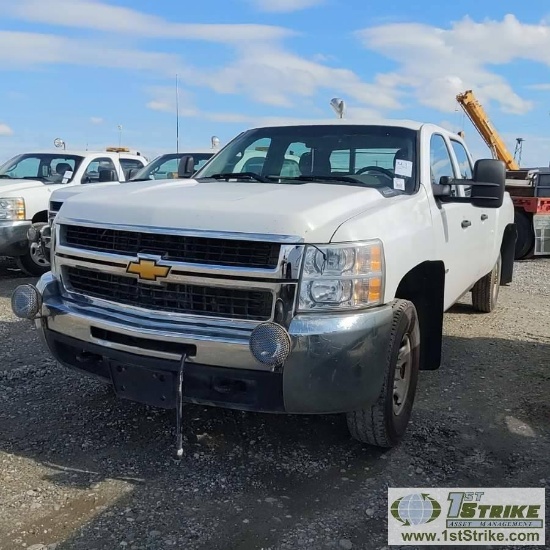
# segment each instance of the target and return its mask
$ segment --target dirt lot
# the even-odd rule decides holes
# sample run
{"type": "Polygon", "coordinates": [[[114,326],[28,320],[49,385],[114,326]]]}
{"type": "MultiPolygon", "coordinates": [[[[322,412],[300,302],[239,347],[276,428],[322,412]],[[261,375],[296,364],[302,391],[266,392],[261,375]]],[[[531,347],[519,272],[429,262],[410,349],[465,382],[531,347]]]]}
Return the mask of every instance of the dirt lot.
{"type": "Polygon", "coordinates": [[[381,549],[386,547],[387,487],[462,486],[550,486],[550,259],[517,263],[515,284],[501,290],[499,307],[493,315],[474,314],[466,302],[446,315],[443,365],[439,371],[421,373],[413,422],[401,447],[386,453],[363,446],[349,438],[342,417],[292,417],[253,414],[188,406],[186,415],[199,442],[186,444],[184,460],[174,461],[174,414],[116,400],[104,386],[57,367],[42,348],[31,325],[13,318],[9,303],[12,289],[25,279],[8,263],[0,262],[0,549],[173,549],[230,550],[281,549],[381,549]]]}

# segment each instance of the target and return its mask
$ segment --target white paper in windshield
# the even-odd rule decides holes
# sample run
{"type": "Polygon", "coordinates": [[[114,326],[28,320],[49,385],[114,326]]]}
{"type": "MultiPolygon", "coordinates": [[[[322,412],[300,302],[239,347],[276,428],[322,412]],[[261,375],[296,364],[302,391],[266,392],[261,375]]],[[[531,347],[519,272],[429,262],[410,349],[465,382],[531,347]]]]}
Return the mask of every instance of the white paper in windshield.
{"type": "Polygon", "coordinates": [[[66,171],[63,176],[62,181],[62,183],[67,183],[71,178],[73,176],[73,172],[71,171],[66,171]]]}
{"type": "Polygon", "coordinates": [[[393,185],[394,189],[404,191],[405,189],[405,180],[402,178],[394,178],[393,181],[393,185]]]}
{"type": "Polygon", "coordinates": [[[413,164],[411,161],[403,160],[396,160],[395,169],[395,175],[407,177],[412,177],[412,170],[413,164]]]}

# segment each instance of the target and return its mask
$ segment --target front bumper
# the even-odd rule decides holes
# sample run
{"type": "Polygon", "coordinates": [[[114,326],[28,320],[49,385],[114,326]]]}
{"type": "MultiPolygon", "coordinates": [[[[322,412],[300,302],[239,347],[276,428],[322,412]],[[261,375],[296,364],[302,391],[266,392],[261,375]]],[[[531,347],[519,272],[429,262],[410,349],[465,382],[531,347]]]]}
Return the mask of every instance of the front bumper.
{"type": "Polygon", "coordinates": [[[386,306],[349,314],[303,314],[295,316],[288,327],[292,350],[282,369],[273,371],[257,362],[249,351],[249,339],[254,325],[228,321],[191,318],[184,322],[167,315],[162,317],[138,314],[135,310],[110,310],[92,303],[76,302],[61,295],[57,281],[50,272],[39,280],[38,288],[43,297],[42,314],[36,322],[45,343],[53,355],[61,364],[90,374],[112,384],[118,395],[135,401],[168,408],[175,407],[176,377],[181,355],[185,352],[190,355],[184,375],[184,400],[195,403],[267,412],[308,413],[337,413],[360,409],[373,403],[379,395],[383,382],[392,321],[392,307],[386,306]]]}
{"type": "Polygon", "coordinates": [[[28,247],[27,232],[32,223],[29,221],[0,221],[0,255],[9,256],[18,256],[22,255],[27,251],[28,247]]]}

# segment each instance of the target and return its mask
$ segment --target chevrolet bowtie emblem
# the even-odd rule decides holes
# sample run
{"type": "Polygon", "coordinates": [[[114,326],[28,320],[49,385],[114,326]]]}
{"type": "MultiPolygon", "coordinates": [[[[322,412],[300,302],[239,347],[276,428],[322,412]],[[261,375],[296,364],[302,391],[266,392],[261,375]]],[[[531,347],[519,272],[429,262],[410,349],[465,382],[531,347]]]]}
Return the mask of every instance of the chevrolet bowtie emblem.
{"type": "Polygon", "coordinates": [[[128,264],[126,271],[128,273],[138,275],[140,280],[155,281],[159,278],[163,278],[167,277],[172,267],[158,265],[155,260],[140,259],[137,261],[133,261],[128,264]]]}

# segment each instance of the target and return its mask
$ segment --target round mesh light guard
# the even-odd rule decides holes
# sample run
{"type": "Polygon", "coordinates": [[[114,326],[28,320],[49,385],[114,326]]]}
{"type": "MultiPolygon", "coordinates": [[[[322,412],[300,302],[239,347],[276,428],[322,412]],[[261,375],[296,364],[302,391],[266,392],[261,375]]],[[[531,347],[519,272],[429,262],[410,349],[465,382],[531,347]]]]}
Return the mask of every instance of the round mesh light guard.
{"type": "Polygon", "coordinates": [[[290,338],[288,332],[281,326],[275,323],[268,322],[258,325],[253,331],[250,338],[250,350],[253,356],[261,363],[268,366],[277,366],[282,364],[287,358],[290,352],[290,338]]]}
{"type": "Polygon", "coordinates": [[[28,284],[17,286],[12,295],[11,302],[12,310],[17,317],[27,319],[34,319],[39,312],[41,305],[41,298],[39,292],[34,286],[28,284]]]}

